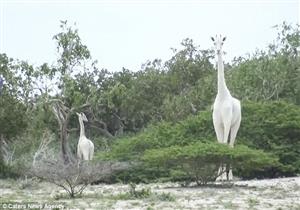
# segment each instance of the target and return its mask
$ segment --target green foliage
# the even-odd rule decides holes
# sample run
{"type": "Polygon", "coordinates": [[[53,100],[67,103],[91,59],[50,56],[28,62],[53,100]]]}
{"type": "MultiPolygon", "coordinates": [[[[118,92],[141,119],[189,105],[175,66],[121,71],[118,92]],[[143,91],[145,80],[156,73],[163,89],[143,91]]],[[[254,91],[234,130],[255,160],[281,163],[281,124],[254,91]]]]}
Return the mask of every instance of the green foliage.
{"type": "MultiPolygon", "coordinates": [[[[212,122],[211,111],[205,111],[201,112],[196,116],[192,116],[184,120],[177,123],[164,122],[153,125],[136,135],[124,137],[116,140],[108,156],[113,159],[136,161],[146,160],[151,163],[150,159],[145,159],[144,155],[153,150],[152,158],[154,162],[160,163],[158,159],[168,158],[172,161],[178,154],[195,155],[203,160],[195,161],[189,165],[189,169],[184,171],[193,171],[193,169],[200,171],[199,167],[208,167],[203,171],[215,171],[216,164],[209,163],[209,160],[216,162],[224,161],[229,155],[232,161],[237,160],[235,163],[238,175],[242,177],[273,177],[285,175],[294,175],[299,173],[300,147],[299,141],[300,131],[300,110],[299,106],[290,104],[285,102],[272,102],[264,103],[242,102],[242,114],[243,118],[237,139],[237,148],[230,150],[222,145],[215,145],[216,140],[212,122]],[[262,151],[267,152],[279,160],[280,164],[272,164],[263,170],[257,171],[262,165],[261,164],[271,161],[262,151]],[[182,147],[186,147],[186,154],[181,151],[182,147]],[[196,165],[202,161],[209,164],[196,165]],[[157,160],[154,155],[161,155],[157,160]],[[238,151],[236,153],[227,153],[233,151],[238,151]],[[208,156],[211,151],[213,156],[208,156]],[[258,149],[258,151],[249,149],[258,149]],[[199,148],[195,146],[199,144],[199,148]],[[242,147],[246,145],[249,147],[242,147]]],[[[136,176],[140,177],[139,181],[147,181],[147,179],[156,178],[167,175],[179,178],[187,179],[187,175],[183,173],[177,168],[172,168],[172,172],[164,170],[164,167],[155,167],[152,165],[148,167],[137,167],[135,177],[131,172],[130,176],[123,173],[122,175],[127,181],[131,179],[138,180],[136,176]],[[145,176],[144,172],[152,175],[150,176],[145,176]]]]}
{"type": "Polygon", "coordinates": [[[232,67],[228,74],[229,78],[227,80],[231,90],[242,99],[252,100],[256,101],[277,100],[282,99],[300,105],[300,87],[299,83],[300,77],[300,70],[299,66],[300,62],[299,56],[300,36],[300,32],[299,25],[293,27],[285,22],[281,25],[276,26],[278,33],[277,40],[270,44],[267,50],[258,50],[250,57],[241,57],[234,59],[232,67]]]}
{"type": "Polygon", "coordinates": [[[73,29],[67,25],[67,21],[61,21],[61,25],[60,26],[62,30],[63,31],[59,33],[54,36],[54,40],[56,40],[57,44],[57,50],[60,54],[60,59],[59,57],[58,63],[62,65],[60,67],[61,73],[62,75],[66,75],[71,73],[72,71],[72,67],[73,67],[79,64],[83,61],[90,58],[90,53],[86,45],[83,45],[79,36],[78,31],[73,29]]]}
{"type": "MultiPolygon", "coordinates": [[[[183,49],[179,51],[174,50],[175,55],[163,65],[160,60],[156,60],[146,63],[141,71],[135,72],[124,69],[120,72],[114,74],[104,82],[104,86],[105,90],[100,99],[101,103],[105,108],[105,113],[116,114],[121,118],[125,131],[135,132],[145,127],[150,123],[164,120],[176,122],[179,119],[183,119],[189,115],[194,113],[209,105],[213,96],[214,88],[212,84],[215,79],[213,67],[209,60],[212,56],[212,52],[207,50],[201,50],[195,46],[191,39],[187,39],[182,42],[183,49]]],[[[105,121],[112,121],[112,117],[104,116],[105,121]]]]}
{"type": "Polygon", "coordinates": [[[26,106],[22,103],[16,99],[8,95],[4,94],[0,96],[0,122],[1,126],[0,127],[0,133],[5,139],[9,139],[14,137],[20,134],[25,131],[27,126],[28,126],[28,116],[26,112],[26,106]]]}
{"type": "Polygon", "coordinates": [[[133,136],[129,136],[118,139],[112,147],[111,157],[116,158],[123,160],[135,160],[140,157],[143,152],[148,149],[169,147],[175,145],[180,145],[184,146],[197,141],[205,141],[212,140],[214,134],[212,121],[210,112],[204,111],[195,116],[192,116],[183,121],[176,123],[164,122],[153,125],[147,128],[142,132],[133,136]],[[199,136],[204,138],[199,139],[199,136]]]}
{"type": "Polygon", "coordinates": [[[207,111],[203,111],[195,116],[191,116],[184,120],[177,122],[179,123],[164,122],[155,124],[150,126],[143,131],[133,136],[127,136],[116,140],[115,144],[112,147],[111,154],[110,152],[111,157],[116,158],[123,160],[136,160],[145,150],[150,149],[159,148],[163,148],[175,145],[180,145],[182,146],[199,141],[215,141],[213,125],[211,116],[211,112],[207,111]]]}
{"type": "Polygon", "coordinates": [[[29,99],[32,95],[33,87],[33,73],[34,71],[32,66],[25,62],[16,61],[7,57],[5,54],[0,54],[0,75],[4,80],[3,87],[1,91],[0,100],[0,134],[6,141],[11,138],[15,137],[25,131],[28,124],[28,115],[27,111],[31,104],[29,99]]]}
{"type": "MultiPolygon", "coordinates": [[[[281,101],[269,103],[256,103],[250,102],[244,103],[242,116],[243,116],[242,124],[239,132],[240,142],[253,148],[263,149],[265,151],[271,152],[279,157],[280,162],[286,166],[286,171],[282,168],[284,174],[289,175],[299,173],[300,166],[299,164],[300,156],[299,152],[300,148],[300,107],[296,105],[291,104],[281,101]]],[[[273,172],[273,176],[276,176],[276,172],[273,172]]]]}
{"type": "MultiPolygon", "coordinates": [[[[216,141],[210,109],[216,93],[217,78],[213,63],[213,51],[202,49],[194,43],[192,39],[184,39],[180,50],[173,49],[173,56],[164,63],[159,58],[146,63],[140,71],[125,69],[113,73],[97,67],[97,61],[92,61],[90,52],[79,36],[79,31],[68,25],[66,21],[61,21],[61,31],[54,36],[58,54],[57,61],[53,66],[46,63],[38,67],[33,66],[26,62],[13,59],[4,54],[0,54],[0,75],[5,81],[0,97],[0,134],[10,146],[18,151],[18,157],[26,156],[35,150],[45,130],[58,134],[58,123],[53,114],[53,104],[61,101],[64,106],[61,111],[73,110],[87,103],[85,111],[89,121],[86,125],[86,135],[94,141],[97,151],[109,150],[107,155],[99,155],[99,159],[116,159],[143,162],[145,151],[169,149],[177,146],[183,148],[196,144],[209,144],[216,141]]],[[[236,58],[232,63],[226,65],[226,81],[232,94],[242,100],[242,122],[237,141],[237,145],[246,145],[250,148],[263,150],[275,156],[282,165],[260,171],[248,171],[239,166],[237,173],[243,177],[273,177],[300,174],[299,118],[300,92],[300,59],[299,54],[300,38],[299,25],[294,26],[284,23],[275,27],[278,33],[277,39],[265,49],[259,50],[250,56],[236,58]]],[[[164,168],[139,164],[135,168],[118,174],[115,179],[124,181],[139,180],[145,182],[155,179],[180,179],[189,181],[190,177],[180,168],[164,168]]],[[[65,130],[70,138],[71,149],[75,154],[78,132],[72,132],[79,126],[75,114],[70,112],[65,130]]],[[[207,164],[205,170],[209,173],[215,170],[215,164],[207,164]]],[[[247,164],[247,158],[242,158],[241,162],[247,164]]],[[[247,148],[245,153],[252,153],[247,148]]],[[[256,157],[254,152],[251,157],[256,157]]]]}
{"type": "Polygon", "coordinates": [[[144,153],[143,160],[147,163],[145,164],[155,165],[166,168],[172,168],[184,172],[189,180],[195,180],[198,185],[205,184],[209,181],[213,181],[217,178],[218,167],[222,164],[230,165],[236,170],[244,172],[255,170],[261,170],[265,168],[276,167],[278,163],[276,158],[260,150],[251,149],[245,146],[238,146],[233,149],[225,145],[216,143],[204,143],[199,142],[184,146],[172,146],[167,148],[148,150],[144,153]]]}
{"type": "Polygon", "coordinates": [[[191,132],[197,132],[197,130],[193,130],[195,127],[192,126],[188,127],[188,123],[184,123],[184,122],[173,125],[167,122],[164,122],[159,124],[151,126],[144,131],[136,135],[131,137],[129,136],[124,138],[118,139],[114,145],[112,146],[111,155],[114,158],[119,158],[123,160],[133,160],[139,157],[145,150],[149,149],[158,148],[162,148],[174,145],[186,145],[192,142],[195,142],[194,136],[197,136],[197,134],[191,132]],[[188,133],[190,129],[191,133],[188,133]]]}
{"type": "Polygon", "coordinates": [[[195,86],[199,80],[203,81],[203,77],[204,78],[212,73],[213,67],[209,59],[213,57],[213,52],[210,50],[200,50],[199,46],[195,46],[192,39],[187,38],[183,40],[181,44],[183,47],[183,49],[177,52],[174,48],[175,55],[168,61],[166,63],[167,68],[169,71],[167,72],[169,85],[177,94],[181,94],[184,91],[192,86],[195,86]]]}

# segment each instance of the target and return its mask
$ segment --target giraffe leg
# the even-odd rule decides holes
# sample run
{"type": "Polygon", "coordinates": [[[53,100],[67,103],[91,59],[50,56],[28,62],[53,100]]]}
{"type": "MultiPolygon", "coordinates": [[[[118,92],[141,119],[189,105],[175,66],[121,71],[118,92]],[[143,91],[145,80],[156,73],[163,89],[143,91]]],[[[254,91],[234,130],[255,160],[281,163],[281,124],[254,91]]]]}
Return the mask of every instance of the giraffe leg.
{"type": "Polygon", "coordinates": [[[227,180],[229,181],[233,180],[233,175],[231,165],[229,165],[229,168],[227,174],[227,180]]]}
{"type": "MultiPolygon", "coordinates": [[[[224,134],[223,143],[226,144],[227,144],[228,140],[228,138],[230,130],[230,125],[226,124],[228,125],[224,125],[224,134]]],[[[224,168],[225,172],[223,175],[223,179],[228,180],[228,165],[224,164],[224,168]]]]}
{"type": "Polygon", "coordinates": [[[223,138],[222,143],[227,144],[228,143],[228,139],[231,127],[229,123],[224,123],[224,134],[223,138]]]}
{"type": "Polygon", "coordinates": [[[81,153],[81,151],[79,145],[77,147],[77,158],[80,159],[82,158],[81,153]]]}
{"type": "MultiPolygon", "coordinates": [[[[230,138],[229,145],[232,149],[234,146],[234,144],[238,130],[239,129],[241,120],[240,119],[231,127],[230,132],[230,138]]],[[[227,180],[231,180],[233,179],[233,175],[231,165],[229,165],[227,169],[227,180]]]]}
{"type": "Polygon", "coordinates": [[[93,158],[94,151],[93,148],[90,148],[89,155],[89,160],[92,160],[93,158]]]}
{"type": "Polygon", "coordinates": [[[230,147],[234,148],[232,147],[234,147],[234,143],[239,129],[241,121],[241,117],[239,117],[239,118],[235,124],[231,127],[230,135],[230,139],[229,143],[230,147]]]}
{"type": "MultiPolygon", "coordinates": [[[[215,133],[216,133],[218,142],[221,143],[223,143],[223,139],[224,129],[223,125],[219,122],[215,120],[213,121],[214,125],[215,133]]],[[[218,170],[218,176],[216,180],[217,181],[224,181],[225,179],[224,174],[224,170],[225,172],[223,164],[221,164],[218,170]]]]}
{"type": "Polygon", "coordinates": [[[223,135],[224,131],[223,126],[221,123],[213,121],[215,122],[213,122],[214,126],[215,132],[216,133],[218,142],[221,143],[223,142],[223,135]]]}
{"type": "Polygon", "coordinates": [[[217,181],[223,181],[227,180],[226,171],[226,166],[223,164],[221,164],[218,171],[218,176],[216,180],[217,181]]]}
{"type": "MultiPolygon", "coordinates": [[[[224,112],[223,116],[222,116],[224,120],[224,133],[222,143],[224,144],[228,144],[228,140],[231,128],[232,112],[229,111],[231,110],[227,110],[227,112],[224,112]]],[[[222,174],[221,178],[224,180],[228,180],[229,176],[228,178],[229,173],[227,172],[229,172],[228,168],[229,166],[225,164],[223,166],[223,171],[226,171],[222,174]]]]}

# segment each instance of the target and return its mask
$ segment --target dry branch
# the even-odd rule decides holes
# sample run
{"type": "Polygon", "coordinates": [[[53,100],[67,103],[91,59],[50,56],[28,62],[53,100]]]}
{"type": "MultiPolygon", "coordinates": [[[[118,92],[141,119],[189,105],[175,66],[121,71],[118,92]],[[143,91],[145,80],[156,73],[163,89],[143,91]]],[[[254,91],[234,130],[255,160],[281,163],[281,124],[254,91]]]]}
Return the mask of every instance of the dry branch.
{"type": "Polygon", "coordinates": [[[94,182],[103,180],[108,177],[112,175],[114,172],[127,169],[131,166],[125,162],[103,162],[105,161],[97,162],[90,162],[82,161],[84,162],[72,161],[67,164],[61,159],[42,159],[44,160],[37,161],[30,171],[30,175],[39,178],[43,180],[54,184],[64,189],[68,193],[70,197],[74,197],[81,194],[86,187],[88,185],[94,182]]]}

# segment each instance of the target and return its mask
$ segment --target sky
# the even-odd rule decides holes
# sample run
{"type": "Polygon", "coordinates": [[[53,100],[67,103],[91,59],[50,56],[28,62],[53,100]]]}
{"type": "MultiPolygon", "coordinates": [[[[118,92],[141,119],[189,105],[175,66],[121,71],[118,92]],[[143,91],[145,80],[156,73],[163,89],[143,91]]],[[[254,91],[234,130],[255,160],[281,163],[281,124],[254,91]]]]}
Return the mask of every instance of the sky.
{"type": "Polygon", "coordinates": [[[213,44],[210,38],[216,34],[221,34],[227,37],[223,48],[226,52],[225,61],[230,62],[233,58],[255,52],[255,49],[265,49],[276,37],[277,32],[272,26],[285,22],[294,24],[299,23],[300,15],[300,4],[298,0],[222,0],[167,0],[106,0],[92,0],[68,0],[54,1],[40,0],[0,0],[0,53],[5,53],[10,57],[27,61],[32,64],[39,65],[45,62],[55,64],[57,57],[56,47],[53,36],[61,31],[59,27],[61,20],[67,20],[70,25],[76,24],[82,41],[91,52],[92,58],[98,60],[99,68],[105,68],[111,71],[121,71],[123,67],[135,71],[140,70],[142,64],[149,60],[153,60],[157,58],[167,61],[173,54],[171,48],[181,49],[181,41],[186,38],[190,38],[202,49],[212,48],[213,44]]]}

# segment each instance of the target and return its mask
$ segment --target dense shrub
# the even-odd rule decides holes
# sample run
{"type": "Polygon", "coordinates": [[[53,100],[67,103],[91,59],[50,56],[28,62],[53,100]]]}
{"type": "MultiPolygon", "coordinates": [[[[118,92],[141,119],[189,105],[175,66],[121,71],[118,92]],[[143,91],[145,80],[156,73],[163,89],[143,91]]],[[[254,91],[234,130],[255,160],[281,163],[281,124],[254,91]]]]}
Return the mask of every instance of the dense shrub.
{"type": "Polygon", "coordinates": [[[204,143],[198,142],[185,146],[172,146],[167,148],[159,149],[147,150],[142,158],[145,162],[147,164],[174,170],[181,171],[188,180],[195,180],[198,185],[205,184],[209,181],[213,181],[217,178],[218,174],[217,174],[220,164],[224,164],[231,165],[234,170],[239,170],[245,173],[254,170],[261,170],[265,168],[278,167],[279,163],[275,157],[260,150],[256,150],[240,145],[234,148],[230,148],[226,145],[213,142],[204,143]]]}
{"type": "Polygon", "coordinates": [[[261,149],[272,153],[279,157],[280,162],[285,166],[281,171],[274,171],[268,176],[290,175],[294,175],[300,172],[300,107],[296,105],[291,104],[281,101],[276,102],[260,103],[247,102],[243,104],[242,123],[238,136],[238,143],[247,145],[252,148],[261,149]]]}
{"type": "Polygon", "coordinates": [[[151,149],[155,149],[169,147],[175,145],[179,145],[183,146],[200,141],[204,142],[211,141],[215,141],[213,126],[212,125],[211,112],[207,111],[202,111],[196,116],[191,116],[186,119],[175,124],[174,123],[166,122],[159,123],[155,125],[151,125],[142,132],[134,136],[129,136],[118,139],[112,147],[111,153],[109,154],[111,158],[116,158],[122,160],[135,160],[139,158],[143,154],[145,150],[151,149]]]}
{"type": "MultiPolygon", "coordinates": [[[[242,121],[235,145],[245,145],[253,149],[259,149],[270,153],[279,159],[280,165],[273,167],[269,167],[263,170],[258,171],[250,168],[246,170],[241,167],[237,167],[236,175],[246,178],[255,178],[286,176],[295,175],[300,172],[300,107],[295,105],[284,102],[274,102],[256,103],[247,101],[242,103],[242,121]]],[[[113,146],[111,151],[108,155],[110,159],[140,161],[146,151],[155,149],[159,150],[165,148],[167,150],[171,147],[176,146],[181,147],[191,145],[198,143],[216,142],[211,115],[211,111],[202,111],[196,116],[191,116],[184,120],[174,124],[165,122],[150,126],[142,132],[132,137],[127,137],[118,139],[113,146]]],[[[169,171],[167,172],[162,168],[158,168],[141,166],[136,169],[137,174],[132,170],[129,175],[123,172],[122,179],[129,180],[134,177],[135,181],[139,179],[135,176],[142,177],[140,181],[160,177],[160,175],[170,175],[169,171]]],[[[176,169],[173,174],[180,174],[184,177],[187,176],[176,169]]],[[[173,154],[167,155],[172,161],[173,154]]],[[[246,165],[246,158],[241,162],[246,165]]],[[[250,153],[248,159],[252,158],[250,153]]],[[[244,158],[247,156],[245,152],[244,158]]]]}

